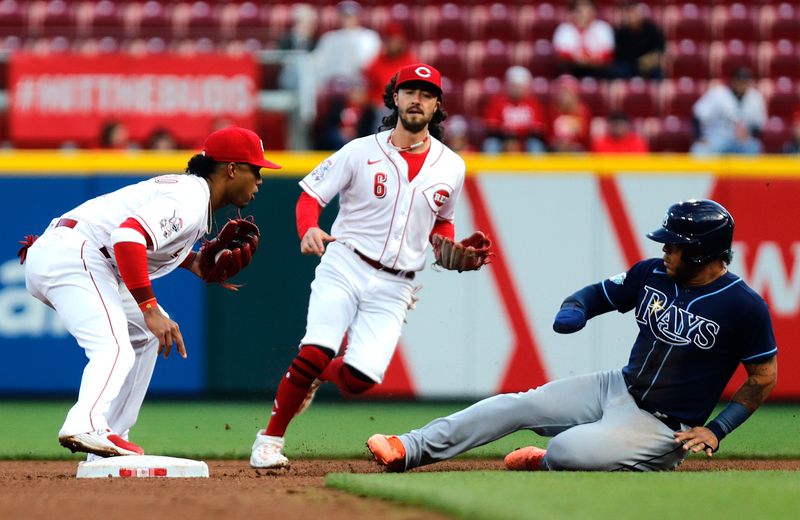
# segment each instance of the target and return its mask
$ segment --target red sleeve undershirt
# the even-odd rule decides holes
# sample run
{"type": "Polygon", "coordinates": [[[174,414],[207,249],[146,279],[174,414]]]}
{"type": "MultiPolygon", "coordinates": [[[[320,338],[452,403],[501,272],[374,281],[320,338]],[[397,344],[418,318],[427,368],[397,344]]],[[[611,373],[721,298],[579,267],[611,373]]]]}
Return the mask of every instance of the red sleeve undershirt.
{"type": "Polygon", "coordinates": [[[305,192],[302,192],[296,204],[296,222],[298,234],[301,240],[309,229],[313,227],[319,227],[318,223],[322,208],[316,200],[305,192]]]}
{"type": "MultiPolygon", "coordinates": [[[[133,242],[118,242],[114,247],[116,262],[123,281],[133,296],[142,311],[156,306],[156,300],[149,277],[147,263],[146,246],[133,242]]],[[[152,247],[152,241],[139,222],[132,218],[128,218],[119,227],[132,229],[140,233],[145,239],[148,246],[152,247]]]]}

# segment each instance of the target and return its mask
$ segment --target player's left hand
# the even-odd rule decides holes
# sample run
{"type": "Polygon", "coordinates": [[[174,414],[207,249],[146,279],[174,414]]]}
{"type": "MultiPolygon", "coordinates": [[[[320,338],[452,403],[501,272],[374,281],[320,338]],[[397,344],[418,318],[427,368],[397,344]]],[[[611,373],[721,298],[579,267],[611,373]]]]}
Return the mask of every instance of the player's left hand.
{"type": "Polygon", "coordinates": [[[715,434],[708,428],[701,426],[697,426],[688,430],[675,432],[674,435],[676,443],[683,444],[683,450],[687,451],[691,450],[694,454],[704,450],[709,459],[719,447],[719,442],[715,434]]]}

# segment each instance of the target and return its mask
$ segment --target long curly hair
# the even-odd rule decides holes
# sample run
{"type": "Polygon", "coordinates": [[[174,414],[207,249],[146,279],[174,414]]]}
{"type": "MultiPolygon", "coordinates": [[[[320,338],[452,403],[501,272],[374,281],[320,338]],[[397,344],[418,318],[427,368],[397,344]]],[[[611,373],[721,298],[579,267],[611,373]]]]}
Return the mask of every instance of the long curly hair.
{"type": "MultiPolygon", "coordinates": [[[[383,98],[385,106],[392,111],[389,115],[383,117],[381,126],[379,127],[379,131],[395,129],[399,117],[398,108],[394,101],[394,94],[396,90],[396,85],[397,75],[395,75],[386,86],[384,91],[383,98]]],[[[442,123],[447,119],[448,115],[443,108],[442,94],[439,94],[438,99],[440,104],[428,125],[429,135],[443,142],[444,136],[444,129],[442,123]]]]}

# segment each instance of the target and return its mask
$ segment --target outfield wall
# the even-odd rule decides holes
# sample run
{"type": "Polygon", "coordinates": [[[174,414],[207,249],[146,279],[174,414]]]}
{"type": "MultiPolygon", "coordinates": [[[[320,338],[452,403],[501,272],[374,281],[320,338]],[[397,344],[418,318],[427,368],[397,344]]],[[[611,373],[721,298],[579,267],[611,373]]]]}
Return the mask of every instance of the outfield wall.
{"type": "MultiPolygon", "coordinates": [[[[460,238],[477,228],[490,232],[499,252],[495,264],[476,273],[422,272],[417,281],[424,286],[417,309],[409,314],[407,327],[385,381],[376,394],[404,397],[472,398],[502,391],[522,390],[550,379],[624,365],[636,330],[631,316],[611,314],[596,319],[578,334],[566,336],[554,334],[550,323],[563,297],[586,284],[620,272],[642,257],[660,255],[659,247],[643,235],[660,224],[665,207],[679,199],[708,196],[725,204],[737,220],[734,270],[767,299],[772,310],[780,352],[781,377],[775,396],[800,399],[798,310],[800,300],[800,242],[796,228],[800,215],[800,161],[785,158],[693,160],[682,156],[483,157],[466,156],[470,173],[457,216],[456,233],[460,238]]],[[[190,359],[159,362],[152,393],[270,394],[293,355],[304,326],[306,304],[316,259],[300,256],[293,220],[298,178],[325,156],[320,154],[268,154],[285,169],[269,173],[251,209],[265,235],[254,263],[239,277],[247,286],[237,294],[199,283],[184,272],[166,277],[156,292],[190,339],[190,359]]],[[[40,231],[52,217],[84,199],[147,175],[181,171],[189,154],[17,152],[0,155],[0,188],[4,228],[0,233],[0,288],[0,393],[72,392],[79,381],[83,355],[45,307],[27,299],[14,254],[18,238],[27,233],[40,231]]],[[[335,209],[323,213],[324,226],[329,226],[335,209]]]]}

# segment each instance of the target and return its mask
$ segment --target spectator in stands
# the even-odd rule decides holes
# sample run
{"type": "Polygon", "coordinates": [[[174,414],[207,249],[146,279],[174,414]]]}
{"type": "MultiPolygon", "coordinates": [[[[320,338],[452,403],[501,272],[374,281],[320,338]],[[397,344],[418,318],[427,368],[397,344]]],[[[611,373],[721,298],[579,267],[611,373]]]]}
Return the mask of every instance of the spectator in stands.
{"type": "Polygon", "coordinates": [[[447,118],[445,122],[445,144],[452,150],[457,153],[464,152],[470,152],[475,151],[470,142],[469,135],[469,128],[466,119],[460,115],[455,115],[447,118]]]}
{"type": "Polygon", "coordinates": [[[174,137],[166,128],[160,127],[154,130],[150,135],[147,141],[147,149],[159,151],[169,151],[178,149],[178,145],[174,137]]]}
{"type": "Polygon", "coordinates": [[[321,115],[316,142],[316,150],[337,150],[353,139],[375,133],[377,126],[377,111],[368,98],[365,81],[359,77],[350,80],[343,96],[334,97],[327,111],[321,115]]]}
{"type": "Polygon", "coordinates": [[[646,153],[648,150],[645,140],[637,133],[633,129],[627,114],[621,111],[613,111],[608,117],[608,124],[606,134],[596,137],[592,141],[592,151],[599,153],[646,153]]]}
{"type": "Polygon", "coordinates": [[[395,73],[404,66],[419,62],[418,58],[408,47],[406,31],[402,24],[392,21],[382,30],[383,40],[383,46],[381,52],[364,70],[364,76],[367,81],[370,100],[380,110],[386,110],[386,116],[389,113],[384,104],[383,98],[385,87],[395,73]]]}
{"type": "Polygon", "coordinates": [[[734,74],[729,84],[719,84],[710,88],[694,105],[693,113],[699,138],[693,144],[691,151],[697,155],[720,154],[756,154],[761,152],[762,145],[759,139],[761,131],[767,120],[766,102],[762,94],[751,85],[752,74],[748,68],[740,68],[734,74]]]}
{"type": "Polygon", "coordinates": [[[525,151],[532,153],[540,153],[545,151],[544,137],[546,125],[546,119],[538,102],[531,92],[532,75],[527,68],[520,66],[512,66],[505,73],[505,92],[495,94],[488,102],[484,110],[483,121],[486,136],[483,143],[483,151],[488,153],[515,152],[525,151]]]}
{"type": "Polygon", "coordinates": [[[307,4],[295,4],[292,8],[292,27],[279,39],[278,46],[280,50],[296,50],[311,51],[315,48],[317,41],[316,35],[317,23],[317,14],[315,9],[311,6],[307,4]]]}
{"type": "Polygon", "coordinates": [[[800,109],[794,113],[792,128],[791,139],[784,144],[782,151],[786,154],[800,154],[800,109]]]}
{"type": "Polygon", "coordinates": [[[614,54],[614,33],[612,27],[606,22],[596,18],[596,8],[593,0],[572,0],[570,8],[571,20],[558,25],[553,38],[553,45],[563,71],[578,77],[607,77],[614,54]]]}
{"type": "Polygon", "coordinates": [[[361,26],[359,17],[361,12],[360,4],[351,0],[347,0],[337,4],[337,11],[340,18],[340,28],[326,33],[322,35],[314,52],[313,58],[315,75],[318,82],[318,87],[322,88],[331,80],[338,77],[345,78],[353,78],[359,76],[363,68],[372,61],[379,52],[381,43],[378,35],[375,31],[361,26]]]}
{"type": "Polygon", "coordinates": [[[99,147],[103,149],[126,149],[135,148],[135,144],[130,141],[127,127],[121,121],[107,121],[101,128],[99,139],[99,147]]]}
{"type": "Polygon", "coordinates": [[[562,76],[557,80],[553,90],[554,102],[550,109],[549,120],[549,146],[552,151],[559,152],[576,152],[588,150],[589,141],[589,127],[591,116],[590,111],[580,99],[578,95],[578,82],[573,76],[562,76]]]}
{"type": "Polygon", "coordinates": [[[644,6],[638,0],[626,0],[621,7],[621,25],[615,29],[614,68],[614,76],[620,78],[628,78],[637,76],[649,79],[659,79],[663,78],[662,59],[665,47],[665,39],[662,31],[653,21],[645,17],[644,6]]]}

